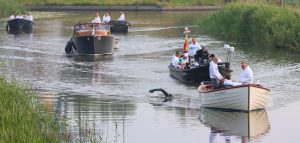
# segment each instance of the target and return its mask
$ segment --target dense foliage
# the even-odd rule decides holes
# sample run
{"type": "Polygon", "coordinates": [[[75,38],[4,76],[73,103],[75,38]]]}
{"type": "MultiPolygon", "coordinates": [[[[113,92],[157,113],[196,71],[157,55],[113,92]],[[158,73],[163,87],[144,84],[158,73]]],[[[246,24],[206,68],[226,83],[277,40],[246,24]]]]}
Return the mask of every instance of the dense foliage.
{"type": "Polygon", "coordinates": [[[0,17],[12,15],[10,14],[23,13],[24,13],[25,10],[24,10],[23,6],[18,3],[18,2],[14,0],[10,0],[9,2],[6,0],[0,0],[0,17]]]}
{"type": "Polygon", "coordinates": [[[53,117],[47,113],[42,110],[39,106],[37,102],[36,94],[27,86],[16,81],[17,80],[8,81],[4,78],[0,76],[0,143],[7,143],[9,142],[14,143],[24,143],[28,142],[32,143],[51,142],[60,142],[59,137],[59,128],[53,117]]]}
{"type": "Polygon", "coordinates": [[[214,14],[207,19],[201,23],[202,28],[212,35],[219,36],[227,40],[233,40],[241,42],[249,42],[249,44],[261,47],[262,48],[271,47],[275,47],[284,49],[288,49],[294,51],[300,51],[300,14],[299,10],[289,8],[285,7],[279,7],[275,5],[268,5],[260,3],[232,3],[224,6],[222,10],[214,14]]]}

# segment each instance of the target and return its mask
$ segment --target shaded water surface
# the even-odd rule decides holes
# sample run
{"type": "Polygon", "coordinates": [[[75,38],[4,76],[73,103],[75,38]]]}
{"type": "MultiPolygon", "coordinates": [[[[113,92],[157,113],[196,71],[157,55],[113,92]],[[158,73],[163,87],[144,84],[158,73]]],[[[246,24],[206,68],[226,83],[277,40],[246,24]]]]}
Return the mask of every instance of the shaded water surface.
{"type": "MultiPolygon", "coordinates": [[[[237,48],[232,60],[233,79],[238,79],[240,71],[239,60],[247,60],[255,73],[255,80],[268,87],[272,90],[266,110],[249,113],[235,113],[205,109],[200,109],[199,95],[196,91],[197,87],[192,85],[186,85],[170,77],[167,67],[175,50],[182,48],[184,36],[182,32],[184,26],[191,26],[192,36],[196,37],[201,44],[208,46],[210,53],[217,53],[224,61],[226,57],[225,51],[222,49],[224,42],[205,35],[197,25],[200,20],[213,12],[126,12],[126,18],[133,23],[128,34],[116,34],[120,39],[120,48],[110,57],[91,62],[72,59],[65,56],[64,47],[73,34],[72,26],[76,23],[90,21],[93,17],[93,12],[87,13],[66,13],[60,18],[38,19],[34,34],[25,35],[8,35],[2,27],[0,31],[0,73],[8,78],[15,76],[16,78],[30,83],[39,91],[42,103],[51,111],[56,113],[60,117],[66,117],[69,125],[63,130],[69,132],[68,139],[73,142],[86,142],[94,138],[96,142],[139,143],[147,143],[186,142],[190,143],[219,142],[271,142],[294,142],[300,133],[299,114],[297,113],[300,105],[300,81],[300,58],[296,55],[289,54],[283,51],[257,49],[243,45],[233,45],[237,48]],[[160,92],[150,96],[147,91],[153,88],[163,88],[175,96],[170,100],[163,99],[160,92]],[[249,129],[250,122],[254,127],[249,129]]],[[[111,17],[117,19],[119,12],[111,12],[111,17]]]]}

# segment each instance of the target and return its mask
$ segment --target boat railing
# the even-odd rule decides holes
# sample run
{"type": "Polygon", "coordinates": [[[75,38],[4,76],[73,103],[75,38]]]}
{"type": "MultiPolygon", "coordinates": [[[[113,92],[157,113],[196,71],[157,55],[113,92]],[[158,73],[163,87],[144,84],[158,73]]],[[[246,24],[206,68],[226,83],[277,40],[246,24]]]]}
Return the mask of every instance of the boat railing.
{"type": "Polygon", "coordinates": [[[74,25],[74,36],[103,36],[110,35],[110,26],[109,24],[101,23],[81,23],[74,25]]]}

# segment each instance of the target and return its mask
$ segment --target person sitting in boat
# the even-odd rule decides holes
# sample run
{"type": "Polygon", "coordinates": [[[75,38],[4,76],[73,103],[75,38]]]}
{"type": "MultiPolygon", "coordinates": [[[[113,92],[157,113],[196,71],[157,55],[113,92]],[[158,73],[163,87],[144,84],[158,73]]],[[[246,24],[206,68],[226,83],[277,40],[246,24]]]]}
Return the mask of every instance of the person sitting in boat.
{"type": "Polygon", "coordinates": [[[75,31],[84,30],[86,29],[84,25],[82,25],[79,21],[78,23],[75,27],[75,31]]]}
{"type": "Polygon", "coordinates": [[[209,72],[212,84],[214,88],[219,88],[220,86],[220,81],[223,81],[224,80],[223,76],[219,73],[218,68],[218,57],[216,55],[212,54],[211,53],[210,58],[212,59],[211,63],[210,61],[209,72]]]}
{"type": "Polygon", "coordinates": [[[243,85],[241,83],[237,82],[233,82],[231,79],[231,75],[226,75],[225,79],[223,83],[223,84],[225,87],[228,86],[236,86],[243,85]]]}
{"type": "Polygon", "coordinates": [[[190,57],[194,57],[194,55],[195,55],[197,51],[201,49],[201,47],[197,41],[196,38],[192,38],[192,43],[188,45],[188,53],[190,57]]]}
{"type": "Polygon", "coordinates": [[[23,19],[23,17],[21,13],[19,13],[16,17],[16,19],[23,19]]]}
{"type": "Polygon", "coordinates": [[[246,62],[242,61],[241,64],[242,71],[240,77],[240,82],[243,84],[248,84],[252,83],[253,79],[253,73],[252,69],[248,66],[246,62]]]}
{"type": "Polygon", "coordinates": [[[178,64],[180,69],[185,69],[189,68],[189,57],[188,53],[184,53],[179,59],[179,63],[178,64]]]}
{"type": "Polygon", "coordinates": [[[120,12],[121,14],[119,18],[118,17],[118,21],[125,21],[125,14],[122,12],[120,12]]]}
{"type": "Polygon", "coordinates": [[[175,55],[172,56],[172,58],[171,65],[176,68],[180,67],[178,66],[179,64],[178,65],[179,61],[179,57],[181,56],[181,52],[180,51],[176,51],[175,55]]]}
{"type": "Polygon", "coordinates": [[[91,21],[93,22],[91,23],[101,23],[101,18],[100,20],[99,13],[97,11],[95,14],[95,19],[91,21]]]}
{"type": "Polygon", "coordinates": [[[26,20],[33,21],[33,16],[28,12],[25,18],[26,20]]]}
{"type": "Polygon", "coordinates": [[[16,16],[12,15],[10,16],[9,16],[8,20],[12,20],[16,18],[14,17],[16,16]]]}
{"type": "Polygon", "coordinates": [[[110,21],[110,17],[107,11],[103,17],[102,22],[105,23],[109,23],[110,21]]]}
{"type": "Polygon", "coordinates": [[[194,59],[197,64],[200,65],[207,65],[209,62],[209,54],[206,47],[203,46],[199,51],[198,49],[195,55],[194,54],[194,59]]]}

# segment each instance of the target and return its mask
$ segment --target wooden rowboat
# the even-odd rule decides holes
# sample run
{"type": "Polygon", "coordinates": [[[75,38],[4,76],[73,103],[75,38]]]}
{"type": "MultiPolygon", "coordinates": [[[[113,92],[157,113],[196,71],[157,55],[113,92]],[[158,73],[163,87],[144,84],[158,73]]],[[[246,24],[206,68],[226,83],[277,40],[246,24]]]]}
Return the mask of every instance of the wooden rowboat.
{"type": "Polygon", "coordinates": [[[201,105],[202,107],[215,108],[229,109],[234,110],[250,111],[260,109],[264,109],[266,106],[268,99],[268,98],[270,91],[269,89],[258,84],[252,84],[237,86],[233,86],[224,88],[214,89],[207,88],[207,85],[205,85],[201,84],[198,89],[199,93],[200,91],[201,105]]]}

